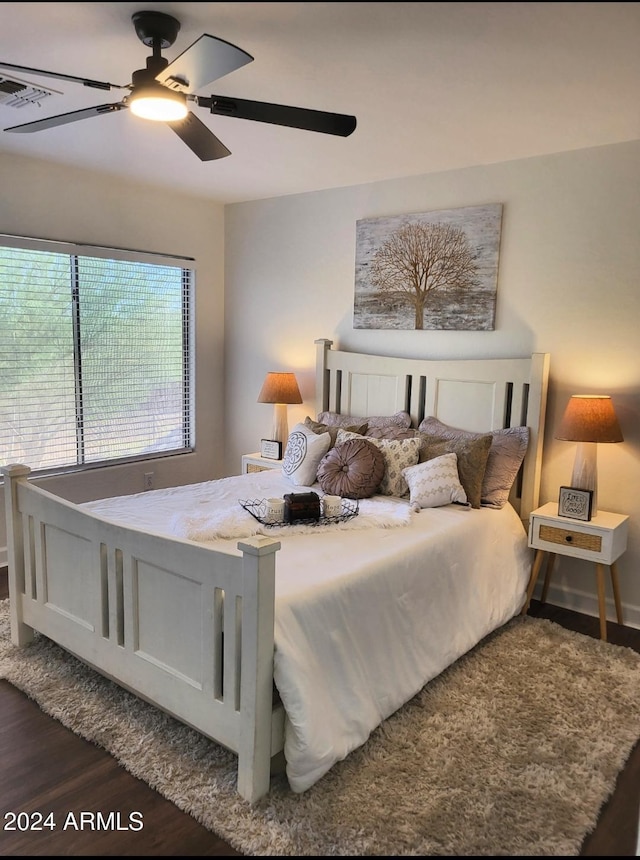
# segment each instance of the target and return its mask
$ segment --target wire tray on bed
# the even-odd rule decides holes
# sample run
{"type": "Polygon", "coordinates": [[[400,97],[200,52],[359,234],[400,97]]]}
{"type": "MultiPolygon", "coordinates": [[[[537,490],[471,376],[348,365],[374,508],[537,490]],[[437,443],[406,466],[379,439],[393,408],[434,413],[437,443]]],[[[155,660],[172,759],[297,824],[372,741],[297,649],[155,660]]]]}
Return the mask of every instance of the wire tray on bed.
{"type": "Polygon", "coordinates": [[[342,511],[340,515],[332,516],[325,516],[321,514],[319,518],[298,519],[293,522],[279,521],[267,521],[266,517],[267,499],[253,500],[239,500],[239,504],[261,523],[267,527],[274,527],[304,525],[322,526],[346,521],[358,515],[359,505],[359,501],[346,498],[342,498],[342,511]]]}

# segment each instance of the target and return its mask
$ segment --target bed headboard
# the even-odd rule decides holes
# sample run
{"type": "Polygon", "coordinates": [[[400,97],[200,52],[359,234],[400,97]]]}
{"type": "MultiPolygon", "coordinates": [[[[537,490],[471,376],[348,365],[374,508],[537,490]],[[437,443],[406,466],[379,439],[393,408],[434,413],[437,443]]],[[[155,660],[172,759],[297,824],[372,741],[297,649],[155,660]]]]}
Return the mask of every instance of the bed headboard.
{"type": "Polygon", "coordinates": [[[330,339],[318,339],[316,343],[316,404],[318,413],[327,410],[360,416],[392,414],[399,411],[408,411],[416,428],[425,416],[433,416],[452,426],[471,431],[480,432],[518,426],[528,426],[530,434],[528,450],[518,478],[511,491],[510,501],[526,524],[530,512],[538,506],[549,367],[549,353],[534,353],[529,358],[440,360],[400,358],[334,350],[330,339]]]}

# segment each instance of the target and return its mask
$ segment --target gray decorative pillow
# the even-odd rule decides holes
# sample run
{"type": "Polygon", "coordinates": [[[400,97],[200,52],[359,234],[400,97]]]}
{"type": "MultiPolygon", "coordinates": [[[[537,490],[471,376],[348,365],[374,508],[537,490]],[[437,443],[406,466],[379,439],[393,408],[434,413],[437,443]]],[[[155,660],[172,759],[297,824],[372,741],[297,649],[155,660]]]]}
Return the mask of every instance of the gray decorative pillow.
{"type": "MultiPolygon", "coordinates": [[[[315,434],[329,433],[331,438],[331,448],[335,445],[337,436],[338,426],[327,425],[314,420],[309,416],[307,416],[304,422],[305,426],[312,430],[315,434]]],[[[362,424],[349,426],[343,428],[352,432],[364,435],[367,431],[367,424],[366,422],[362,424]]]]}
{"type": "Polygon", "coordinates": [[[422,443],[420,450],[420,463],[448,453],[456,453],[459,477],[466,494],[468,501],[472,508],[480,508],[482,484],[492,440],[492,434],[480,435],[476,438],[469,439],[460,437],[454,438],[431,435],[420,432],[422,443]]]}
{"type": "Polygon", "coordinates": [[[300,486],[310,486],[316,483],[318,466],[322,458],[329,449],[331,440],[329,433],[316,434],[302,423],[297,423],[289,435],[283,459],[282,472],[293,484],[300,486]]]}
{"type": "Polygon", "coordinates": [[[365,435],[378,439],[402,439],[413,438],[418,435],[418,431],[414,429],[401,427],[397,425],[385,425],[387,426],[368,427],[365,435]]]}
{"type": "MultiPolygon", "coordinates": [[[[379,489],[379,494],[401,497],[408,495],[409,489],[407,482],[402,472],[405,468],[417,464],[421,448],[422,437],[418,436],[407,439],[378,439],[368,436],[363,437],[377,446],[383,453],[385,460],[385,471],[379,489]]],[[[337,438],[337,445],[350,438],[360,438],[340,427],[337,438]]]]}
{"type": "Polygon", "coordinates": [[[375,428],[396,427],[400,427],[406,429],[411,426],[411,415],[407,412],[401,411],[389,416],[356,417],[351,415],[347,415],[330,411],[326,411],[320,413],[317,417],[318,422],[331,426],[335,426],[345,428],[351,425],[356,425],[367,423],[369,429],[375,428]]]}
{"type": "MultiPolygon", "coordinates": [[[[492,440],[481,489],[481,506],[501,508],[507,503],[511,489],[528,449],[530,435],[528,426],[522,426],[491,431],[492,440]]],[[[484,435],[451,427],[434,417],[426,417],[420,424],[420,431],[427,434],[450,438],[475,438],[484,435]]]]}
{"type": "Polygon", "coordinates": [[[367,420],[369,428],[381,428],[397,426],[401,428],[408,429],[411,425],[411,417],[409,413],[405,411],[400,411],[390,416],[371,416],[365,420],[367,420]]]}
{"type": "Polygon", "coordinates": [[[336,445],[325,454],[318,467],[317,479],[325,493],[352,499],[369,498],[377,492],[385,472],[385,460],[380,448],[360,435],[360,438],[351,438],[336,445]]]}

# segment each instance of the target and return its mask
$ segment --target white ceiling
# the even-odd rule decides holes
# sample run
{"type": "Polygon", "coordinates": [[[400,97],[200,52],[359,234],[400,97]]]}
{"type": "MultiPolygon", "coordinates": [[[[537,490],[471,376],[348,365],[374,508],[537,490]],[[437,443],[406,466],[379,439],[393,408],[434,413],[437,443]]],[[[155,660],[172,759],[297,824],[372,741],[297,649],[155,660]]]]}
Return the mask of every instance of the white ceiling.
{"type": "MultiPolygon", "coordinates": [[[[216,115],[194,107],[196,113],[233,153],[230,157],[203,163],[167,128],[122,111],[31,134],[0,133],[0,151],[17,153],[86,168],[201,195],[222,202],[238,202],[441,171],[640,139],[640,3],[524,2],[143,3],[10,3],[0,3],[0,61],[126,85],[135,69],[143,68],[151,51],[138,40],[130,17],[136,10],[152,9],[174,15],[182,24],[175,44],[162,53],[171,62],[204,32],[226,40],[253,55],[255,61],[207,86],[199,95],[216,94],[356,115],[357,129],[348,139],[216,115]]],[[[37,105],[17,109],[0,104],[0,129],[38,118],[120,100],[125,92],[89,89],[75,83],[29,75],[28,81],[60,91],[37,105]]]]}

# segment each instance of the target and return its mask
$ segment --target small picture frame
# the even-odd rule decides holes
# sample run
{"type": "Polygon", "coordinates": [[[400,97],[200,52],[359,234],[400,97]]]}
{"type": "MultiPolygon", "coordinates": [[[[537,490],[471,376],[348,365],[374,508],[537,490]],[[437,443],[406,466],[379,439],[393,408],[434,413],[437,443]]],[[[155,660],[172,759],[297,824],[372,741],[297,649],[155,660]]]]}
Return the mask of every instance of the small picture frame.
{"type": "Polygon", "coordinates": [[[593,490],[577,488],[566,486],[561,486],[560,488],[558,512],[559,516],[580,520],[587,521],[591,519],[593,496],[593,490]]]}
{"type": "Polygon", "coordinates": [[[262,457],[268,459],[278,460],[282,459],[282,441],[263,439],[262,438],[260,452],[262,457]]]}

